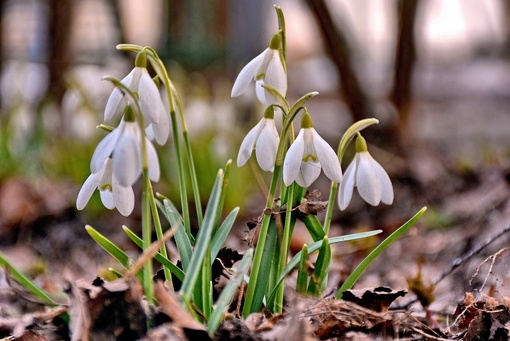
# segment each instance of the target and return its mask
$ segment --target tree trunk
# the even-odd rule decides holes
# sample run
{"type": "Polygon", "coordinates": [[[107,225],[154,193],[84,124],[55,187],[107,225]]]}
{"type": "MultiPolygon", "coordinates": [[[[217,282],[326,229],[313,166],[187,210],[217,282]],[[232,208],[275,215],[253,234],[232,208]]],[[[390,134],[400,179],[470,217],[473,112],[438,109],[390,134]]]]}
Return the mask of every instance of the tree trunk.
{"type": "Polygon", "coordinates": [[[66,90],[66,86],[65,75],[71,63],[70,47],[70,36],[72,23],[73,5],[73,0],[50,0],[50,9],[51,11],[49,24],[50,42],[50,51],[48,65],[50,77],[49,78],[49,94],[56,102],[60,106],[66,90]]]}
{"type": "Polygon", "coordinates": [[[371,115],[369,102],[367,97],[360,85],[357,77],[351,65],[351,53],[348,41],[344,34],[334,23],[328,8],[324,0],[305,0],[314,15],[321,32],[328,53],[337,67],[341,84],[341,94],[351,112],[352,118],[356,121],[367,117],[371,115]]]}
{"type": "Polygon", "coordinates": [[[398,39],[396,50],[393,88],[391,92],[390,98],[399,113],[397,125],[395,128],[395,134],[398,138],[397,143],[399,148],[405,151],[405,147],[410,141],[412,134],[409,133],[409,124],[412,107],[412,81],[413,69],[416,59],[416,52],[414,35],[415,27],[415,19],[418,8],[419,0],[400,0],[398,6],[399,6],[398,25],[398,39]]]}

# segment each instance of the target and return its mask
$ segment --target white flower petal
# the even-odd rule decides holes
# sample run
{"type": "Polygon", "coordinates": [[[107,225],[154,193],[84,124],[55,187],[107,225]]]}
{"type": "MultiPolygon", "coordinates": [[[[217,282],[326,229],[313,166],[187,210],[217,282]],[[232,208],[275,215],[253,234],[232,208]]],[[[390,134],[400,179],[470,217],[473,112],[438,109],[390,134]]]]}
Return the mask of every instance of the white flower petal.
{"type": "Polygon", "coordinates": [[[129,216],[134,208],[134,203],[135,199],[133,190],[131,186],[127,186],[125,187],[120,185],[115,177],[112,178],[113,186],[113,202],[119,213],[125,216],[129,216]]]}
{"type": "Polygon", "coordinates": [[[163,115],[160,119],[158,123],[151,123],[148,128],[151,127],[153,137],[159,145],[164,145],[166,142],[168,138],[170,131],[170,118],[169,116],[165,111],[163,115]]]}
{"type": "MultiPolygon", "coordinates": [[[[282,63],[280,59],[279,50],[271,50],[273,51],[271,60],[269,61],[265,77],[264,83],[278,91],[284,98],[287,91],[287,77],[282,63]]],[[[272,97],[269,93],[267,94],[272,97]]]]}
{"type": "Polygon", "coordinates": [[[144,117],[148,118],[151,123],[158,123],[163,115],[165,115],[165,111],[158,88],[150,76],[146,68],[141,68],[141,76],[138,89],[139,98],[141,107],[144,117]]]}
{"type": "Polygon", "coordinates": [[[146,140],[147,152],[149,167],[148,172],[149,170],[149,177],[152,181],[156,182],[159,181],[160,177],[160,170],[159,159],[155,148],[153,144],[147,139],[146,140]]]}
{"type": "Polygon", "coordinates": [[[113,151],[117,142],[119,136],[124,128],[123,120],[118,127],[103,138],[96,147],[91,159],[90,169],[92,173],[98,172],[103,166],[105,160],[109,158],[113,151]]]}
{"type": "Polygon", "coordinates": [[[256,95],[260,102],[263,104],[268,106],[276,103],[276,101],[275,97],[270,94],[262,85],[263,85],[265,84],[265,80],[261,79],[256,81],[255,86],[256,95]]]}
{"type": "MultiPolygon", "coordinates": [[[[122,93],[116,86],[110,96],[108,100],[105,108],[104,117],[105,121],[111,120],[119,110],[119,105],[123,97],[122,93]]],[[[121,80],[121,83],[126,86],[129,87],[133,79],[134,74],[136,69],[133,69],[128,75],[121,80]]]]}
{"type": "Polygon", "coordinates": [[[302,162],[303,155],[304,151],[304,139],[303,137],[304,133],[304,129],[301,129],[297,137],[288,150],[284,161],[283,170],[283,177],[285,185],[288,186],[294,182],[298,176],[302,162]]]}
{"type": "Polygon", "coordinates": [[[251,155],[257,139],[265,123],[263,118],[254,128],[252,128],[246,136],[241,144],[237,160],[237,166],[240,167],[244,165],[247,162],[251,155]]]}
{"type": "Polygon", "coordinates": [[[298,185],[304,188],[309,187],[319,176],[321,171],[321,167],[319,162],[314,162],[308,161],[310,162],[303,162],[300,167],[298,175],[295,180],[298,185]]]}
{"type": "Polygon", "coordinates": [[[348,167],[345,172],[344,176],[340,185],[338,196],[338,204],[341,210],[345,210],[349,204],[352,198],[354,186],[355,186],[355,178],[356,176],[357,162],[355,158],[348,167]]]}
{"type": "Polygon", "coordinates": [[[311,127],[313,135],[313,141],[316,153],[322,168],[326,176],[331,180],[338,183],[342,182],[342,173],[339,161],[337,155],[331,147],[315,130],[311,127]]]}
{"type": "Polygon", "coordinates": [[[109,189],[103,189],[105,190],[100,190],[100,194],[101,200],[105,208],[112,210],[113,209],[116,207],[114,201],[114,199],[112,191],[109,189]]]}
{"type": "Polygon", "coordinates": [[[266,60],[269,53],[270,53],[270,49],[268,48],[248,63],[240,72],[234,83],[231,94],[231,97],[235,97],[239,96],[247,90],[252,80],[256,77],[266,60]]]}
{"type": "Polygon", "coordinates": [[[275,124],[274,119],[265,119],[265,124],[256,142],[256,155],[257,161],[260,167],[265,171],[273,172],[278,146],[279,140],[279,136],[275,124]]]}
{"type": "Polygon", "coordinates": [[[97,188],[101,178],[104,172],[104,166],[100,171],[96,173],[92,173],[86,180],[82,186],[79,192],[77,197],[76,206],[78,210],[82,210],[86,206],[92,195],[97,188]]]}
{"type": "Polygon", "coordinates": [[[387,173],[379,163],[374,159],[372,159],[372,166],[376,171],[378,175],[379,180],[381,187],[381,201],[385,204],[390,205],[393,203],[394,195],[392,184],[390,179],[387,173]]]}
{"type": "Polygon", "coordinates": [[[134,92],[138,92],[139,90],[139,86],[141,77],[143,72],[142,72],[144,68],[138,67],[134,67],[132,71],[130,72],[131,76],[132,77],[128,79],[129,75],[124,79],[121,82],[126,86],[132,91],[134,92]]]}
{"type": "Polygon", "coordinates": [[[109,97],[105,107],[104,116],[104,120],[107,121],[111,120],[115,115],[118,111],[119,105],[123,97],[122,93],[121,92],[118,88],[115,88],[109,97]]]}
{"type": "Polygon", "coordinates": [[[119,138],[112,157],[113,169],[113,173],[121,185],[125,187],[133,185],[141,174],[140,137],[140,133],[138,125],[136,122],[125,122],[125,126],[124,131],[119,138]]]}
{"type": "Polygon", "coordinates": [[[356,184],[359,193],[364,200],[371,205],[376,206],[380,203],[381,197],[381,186],[376,169],[373,167],[371,155],[367,152],[358,153],[359,160],[357,168],[356,177],[356,184]]]}

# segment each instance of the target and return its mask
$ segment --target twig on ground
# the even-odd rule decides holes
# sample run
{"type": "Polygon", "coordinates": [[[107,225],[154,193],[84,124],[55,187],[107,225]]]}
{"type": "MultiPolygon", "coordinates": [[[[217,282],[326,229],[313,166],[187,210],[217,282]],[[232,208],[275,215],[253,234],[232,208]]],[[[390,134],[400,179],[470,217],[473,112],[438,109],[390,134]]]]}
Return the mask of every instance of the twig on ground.
{"type": "Polygon", "coordinates": [[[469,252],[455,259],[452,263],[450,267],[446,270],[434,281],[434,285],[436,285],[460,266],[470,259],[474,256],[478,254],[485,248],[493,242],[498,239],[505,234],[510,231],[510,225],[507,225],[503,230],[489,238],[483,243],[479,245],[473,249],[469,252]]]}
{"type": "Polygon", "coordinates": [[[510,248],[503,248],[494,254],[485,259],[483,262],[478,265],[475,272],[468,283],[471,285],[473,280],[479,273],[481,266],[488,262],[490,259],[491,261],[490,266],[483,282],[482,285],[478,291],[482,292],[487,282],[489,277],[493,274],[493,269],[496,261],[505,251],[509,251],[510,249],[510,248]]]}
{"type": "MultiPolygon", "coordinates": [[[[433,286],[435,287],[445,278],[453,272],[459,267],[466,262],[479,253],[488,246],[495,241],[505,234],[510,231],[510,224],[498,233],[490,237],[484,242],[480,244],[472,250],[457,258],[451,263],[450,267],[440,274],[438,278],[433,282],[433,286]]],[[[397,309],[406,309],[418,300],[415,298],[401,306],[394,308],[397,309]]]]}

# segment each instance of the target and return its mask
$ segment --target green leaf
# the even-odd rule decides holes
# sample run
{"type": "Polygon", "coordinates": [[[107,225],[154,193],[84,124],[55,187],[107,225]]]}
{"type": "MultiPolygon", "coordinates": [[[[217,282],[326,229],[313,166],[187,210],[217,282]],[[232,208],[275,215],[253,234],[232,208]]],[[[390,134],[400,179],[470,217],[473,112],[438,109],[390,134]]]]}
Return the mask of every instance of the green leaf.
{"type": "MultiPolygon", "coordinates": [[[[378,234],[382,232],[381,230],[368,231],[370,232],[357,233],[348,235],[329,238],[329,244],[333,244],[337,243],[365,238],[378,234]]],[[[275,287],[272,291],[269,298],[270,301],[276,292],[276,289],[279,284],[294,268],[300,261],[301,257],[301,251],[299,251],[291,260],[284,269],[277,281],[275,287]]],[[[322,244],[322,239],[321,241],[315,242],[308,247],[309,254],[310,254],[316,251],[320,248],[322,244]]]]}
{"type": "MultiPolygon", "coordinates": [[[[92,227],[88,224],[85,228],[89,235],[107,252],[121,264],[125,269],[129,269],[132,262],[128,255],[113,243],[92,227]]],[[[143,275],[141,271],[137,272],[137,276],[143,284],[143,275]]]]}
{"type": "Polygon", "coordinates": [[[307,215],[306,216],[301,214],[298,219],[302,220],[310,234],[314,242],[320,241],[326,236],[323,228],[321,224],[316,215],[311,214],[307,215]]]}
{"type": "Polygon", "coordinates": [[[26,276],[9,262],[3,253],[0,252],[0,266],[4,268],[8,272],[9,272],[13,279],[17,281],[21,285],[36,297],[43,302],[51,306],[55,306],[59,305],[41,288],[34,283],[26,276]]]}
{"type": "Polygon", "coordinates": [[[218,254],[226,239],[231,230],[231,229],[239,211],[239,207],[235,207],[225,219],[222,224],[216,232],[212,238],[211,243],[211,261],[213,262],[218,254]]]}
{"type": "Polygon", "coordinates": [[[182,285],[181,292],[186,300],[191,301],[191,297],[199,274],[202,268],[202,262],[207,251],[216,218],[217,210],[220,200],[223,177],[223,170],[220,169],[217,175],[209,200],[206,210],[202,226],[200,228],[197,237],[194,252],[190,260],[189,266],[187,270],[185,270],[186,275],[182,285]]]}
{"type": "Polygon", "coordinates": [[[326,280],[328,275],[329,267],[331,259],[331,248],[327,237],[324,237],[322,244],[319,250],[319,254],[316,262],[314,272],[310,281],[307,292],[316,296],[321,294],[326,280]]]}
{"type": "Polygon", "coordinates": [[[124,275],[117,270],[113,268],[108,268],[109,271],[113,273],[112,274],[118,278],[122,278],[123,276],[124,275]]]}
{"type": "MultiPolygon", "coordinates": [[[[275,268],[273,264],[277,262],[277,252],[276,248],[278,243],[277,230],[276,223],[273,216],[271,218],[262,256],[260,269],[263,269],[258,276],[253,297],[253,302],[250,311],[257,311],[259,310],[266,292],[271,275],[271,271],[275,268]]],[[[272,300],[267,300],[268,306],[272,300]]],[[[278,283],[272,285],[276,288],[278,283]]]]}
{"type": "Polygon", "coordinates": [[[212,337],[215,333],[221,321],[221,319],[225,310],[228,306],[236,293],[242,282],[245,275],[250,267],[253,255],[253,249],[248,249],[242,259],[233,276],[229,280],[226,285],[223,289],[217,301],[216,302],[216,306],[209,320],[207,329],[209,334],[212,337]]]}
{"type": "Polygon", "coordinates": [[[403,234],[420,218],[422,214],[426,211],[427,207],[423,207],[419,212],[389,236],[370,253],[356,268],[348,277],[341,287],[337,292],[336,297],[341,300],[343,292],[352,288],[352,287],[360,276],[364,271],[377,256],[396,240],[403,234]]]}
{"type": "MultiPolygon", "coordinates": [[[[227,193],[226,189],[227,189],[230,177],[230,173],[232,161],[233,160],[229,159],[226,164],[224,170],[223,180],[221,192],[220,202],[218,206],[218,210],[216,218],[215,226],[218,226],[223,212],[225,199],[227,193]]],[[[214,258],[211,259],[214,261],[214,258]]]]}
{"type": "Polygon", "coordinates": [[[296,284],[296,292],[301,294],[305,294],[307,285],[308,279],[308,269],[307,262],[309,254],[308,253],[308,248],[307,244],[304,244],[301,251],[301,255],[298,270],[298,272],[296,284]]]}
{"type": "MultiPolygon", "coordinates": [[[[160,253],[156,253],[155,257],[154,258],[160,263],[164,266],[170,269],[170,270],[178,279],[182,281],[183,280],[185,275],[183,271],[169,260],[160,253]]],[[[143,246],[143,242],[141,238],[139,237],[132,231],[127,227],[123,225],[123,228],[125,232],[128,236],[138,247],[142,248],[143,246]]]]}
{"type": "Polygon", "coordinates": [[[165,198],[162,205],[158,200],[157,203],[158,206],[165,216],[171,226],[175,226],[175,224],[180,224],[176,231],[174,237],[175,242],[178,250],[184,273],[186,273],[188,268],[189,262],[193,253],[192,247],[192,243],[189,239],[184,227],[182,219],[177,210],[173,204],[169,199],[165,198]]]}

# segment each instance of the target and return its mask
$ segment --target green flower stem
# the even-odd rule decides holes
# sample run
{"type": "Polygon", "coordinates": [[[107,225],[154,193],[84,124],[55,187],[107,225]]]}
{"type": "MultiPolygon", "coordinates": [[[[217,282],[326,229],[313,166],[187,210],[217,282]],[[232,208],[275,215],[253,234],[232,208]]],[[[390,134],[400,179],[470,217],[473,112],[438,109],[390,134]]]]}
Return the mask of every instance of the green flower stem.
{"type": "MultiPolygon", "coordinates": [[[[142,228],[143,250],[147,250],[151,244],[151,220],[149,200],[149,192],[150,182],[148,174],[148,168],[143,168],[142,179],[143,177],[142,202],[142,228]]],[[[143,269],[144,287],[145,285],[144,291],[146,299],[149,304],[153,303],[154,295],[152,276],[153,276],[152,262],[150,261],[145,263],[143,269]]]]}
{"type": "MultiPolygon", "coordinates": [[[[111,81],[116,86],[131,98],[131,102],[135,107],[135,111],[140,125],[141,139],[142,169],[142,228],[143,250],[147,250],[151,244],[151,216],[149,200],[150,182],[148,169],[149,167],[147,151],[147,145],[146,141],[144,120],[138,98],[129,88],[124,85],[117,79],[113,77],[105,77],[104,79],[111,81]]],[[[152,278],[153,274],[152,263],[147,261],[143,269],[143,282],[146,299],[149,304],[153,303],[154,297],[154,292],[152,278]]]]}
{"type": "Polygon", "coordinates": [[[203,217],[198,183],[192,153],[191,147],[188,136],[186,124],[180,99],[163,63],[153,48],[149,47],[143,47],[131,44],[119,44],[116,49],[127,51],[133,51],[137,52],[143,49],[146,51],[150,61],[162,81],[165,85],[165,87],[169,101],[170,113],[172,123],[174,146],[176,153],[178,165],[179,191],[181,202],[181,206],[185,229],[191,241],[191,232],[188,201],[187,195],[183,156],[181,152],[181,146],[178,132],[179,130],[176,114],[176,105],[180,116],[182,131],[182,135],[184,140],[186,153],[188,161],[189,172],[196,208],[198,224],[201,225],[203,217]]]}
{"type": "Polygon", "coordinates": [[[182,132],[184,140],[186,155],[187,155],[188,165],[190,172],[190,176],[192,189],[195,201],[196,212],[198,225],[199,227],[202,223],[203,217],[202,209],[201,200],[199,189],[194,162],[194,160],[190,143],[187,130],[182,132]]]}
{"type": "MultiPolygon", "coordinates": [[[[161,240],[163,236],[163,232],[158,212],[157,205],[155,200],[152,185],[149,181],[149,191],[150,189],[149,197],[151,210],[155,229],[158,240],[161,240]]],[[[168,267],[164,266],[163,269],[165,276],[165,278],[169,284],[169,288],[173,288],[171,272],[168,267]]],[[[164,243],[161,246],[161,254],[164,258],[168,259],[167,249],[164,243]]]]}
{"type": "Polygon", "coordinates": [[[325,235],[328,235],[331,223],[332,218],[332,214],[336,201],[335,202],[338,186],[338,184],[332,180],[329,196],[327,208],[324,220],[324,227],[325,235]]]}
{"type": "Polygon", "coordinates": [[[280,57],[281,60],[286,74],[287,73],[286,56],[286,28],[284,15],[282,10],[280,6],[275,5],[274,7],[278,18],[278,22],[281,40],[280,57]]]}
{"type": "MultiPolygon", "coordinates": [[[[157,65],[157,69],[159,70],[164,82],[170,104],[171,111],[173,111],[175,116],[175,107],[174,100],[177,105],[178,112],[180,117],[182,131],[188,163],[189,172],[195,203],[198,225],[200,226],[202,223],[203,216],[201,204],[201,200],[194,161],[191,146],[189,139],[187,126],[181,101],[176,89],[169,77],[166,69],[163,63],[153,48],[149,48],[151,58],[157,65]]],[[[177,135],[177,130],[174,129],[174,136],[177,135]]],[[[178,161],[182,163],[182,158],[178,161]]],[[[175,136],[173,140],[176,140],[175,136]]]]}
{"type": "MultiPolygon", "coordinates": [[[[266,203],[266,208],[261,225],[258,239],[256,247],[255,254],[245,299],[243,311],[243,317],[246,318],[251,313],[259,310],[262,303],[262,301],[258,302],[254,302],[254,297],[257,286],[257,282],[260,270],[260,268],[270,220],[272,214],[266,211],[266,210],[271,211],[273,206],[274,199],[274,195],[281,172],[281,165],[275,165],[269,192],[266,203]]],[[[265,290],[265,288],[258,288],[258,290],[265,290]]],[[[280,145],[282,144],[280,140],[280,145]]]]}
{"type": "Polygon", "coordinates": [[[181,207],[184,224],[185,229],[189,239],[192,240],[191,232],[191,228],[188,203],[186,186],[185,173],[182,155],[181,151],[180,142],[177,132],[178,132],[178,127],[176,115],[175,111],[171,111],[170,113],[172,125],[175,151],[177,158],[178,167],[179,189],[180,196],[181,202],[181,207]]]}
{"type": "MultiPolygon", "coordinates": [[[[343,157],[347,148],[347,147],[354,137],[362,130],[366,128],[371,125],[379,123],[378,119],[372,118],[368,118],[356,122],[347,129],[341,139],[339,143],[337,154],[340,163],[342,163],[343,157]]],[[[329,232],[331,222],[333,209],[335,205],[335,200],[338,188],[338,184],[332,181],[328,203],[328,204],[324,220],[324,229],[327,236],[329,232]]]]}
{"type": "MultiPolygon", "coordinates": [[[[294,226],[292,216],[292,212],[294,201],[294,191],[296,184],[294,184],[288,187],[287,207],[284,226],[283,233],[282,243],[280,247],[280,258],[279,262],[278,271],[276,275],[277,277],[280,275],[287,264],[288,252],[289,252],[290,240],[292,236],[292,231],[294,226]]],[[[278,287],[275,300],[274,307],[276,309],[272,310],[276,313],[282,313],[284,293],[284,282],[281,282],[278,287]]]]}

